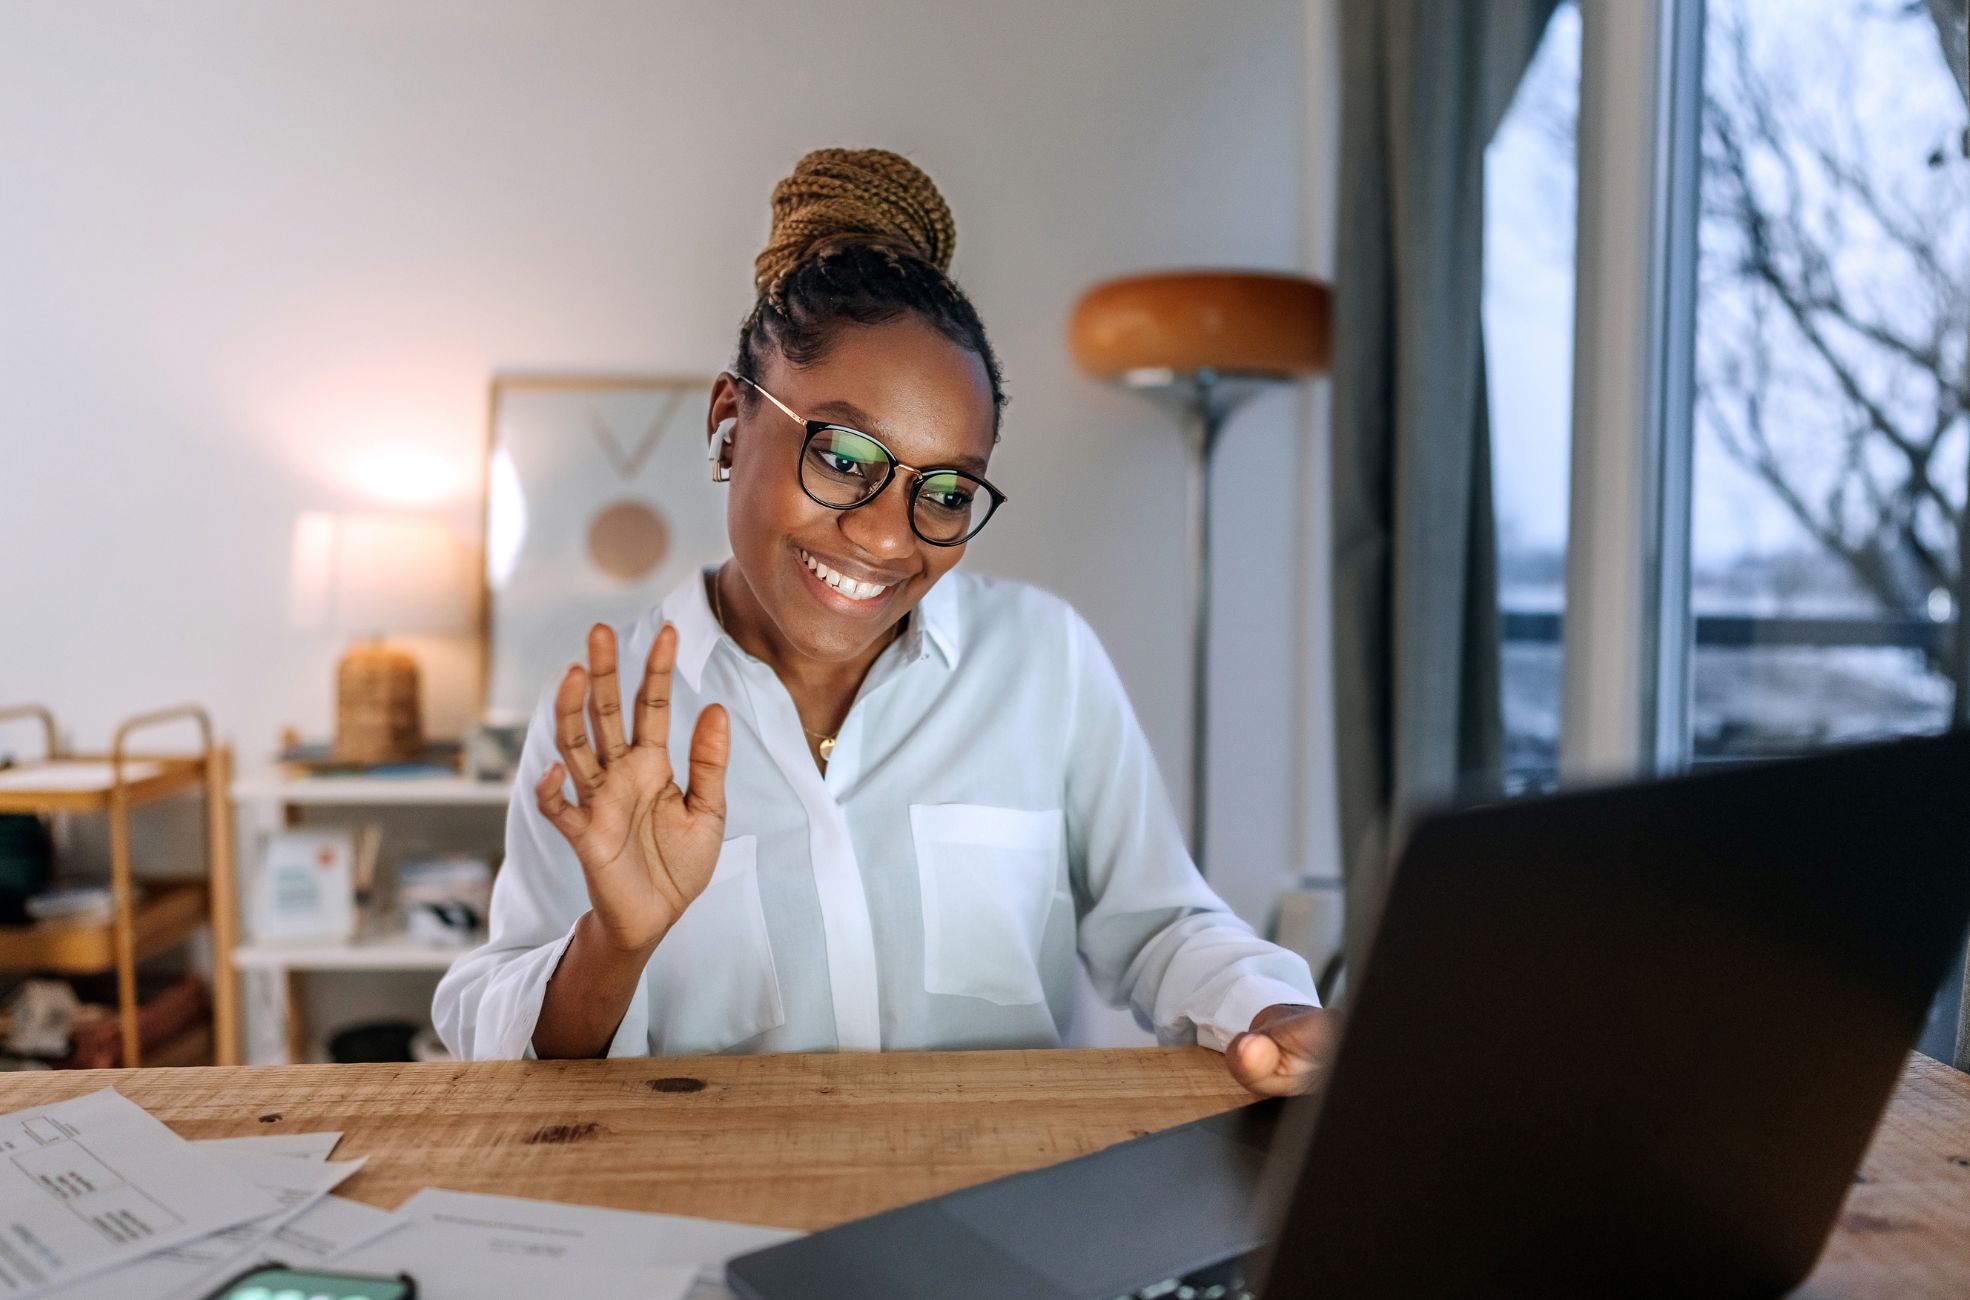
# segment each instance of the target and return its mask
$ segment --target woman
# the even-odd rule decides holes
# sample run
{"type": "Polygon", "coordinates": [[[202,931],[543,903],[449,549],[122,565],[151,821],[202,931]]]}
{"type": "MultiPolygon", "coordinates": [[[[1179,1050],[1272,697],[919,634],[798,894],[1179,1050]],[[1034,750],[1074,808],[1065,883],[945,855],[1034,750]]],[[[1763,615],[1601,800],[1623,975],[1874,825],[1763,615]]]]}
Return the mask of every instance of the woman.
{"type": "Polygon", "coordinates": [[[529,730],[486,945],[456,962],[438,988],[433,1017],[459,1057],[1057,1046],[1070,1016],[1077,953],[1101,992],[1169,1042],[1196,1041],[1223,1051],[1234,1077],[1263,1095],[1303,1090],[1329,1034],[1302,959],[1254,937],[1205,884],[1189,860],[1151,756],[1114,670],[1090,628],[1063,601],[1032,588],[953,571],[1003,497],[985,477],[1003,402],[998,364],[971,303],[947,276],[955,227],[925,174],[884,150],[811,153],[775,191],[773,236],[756,264],[757,301],[708,409],[713,480],[729,483],[730,560],[684,584],[622,636],[600,624],[529,730]],[[685,786],[674,780],[672,752],[689,753],[685,786]],[[625,696],[619,663],[639,679],[625,696]]]}

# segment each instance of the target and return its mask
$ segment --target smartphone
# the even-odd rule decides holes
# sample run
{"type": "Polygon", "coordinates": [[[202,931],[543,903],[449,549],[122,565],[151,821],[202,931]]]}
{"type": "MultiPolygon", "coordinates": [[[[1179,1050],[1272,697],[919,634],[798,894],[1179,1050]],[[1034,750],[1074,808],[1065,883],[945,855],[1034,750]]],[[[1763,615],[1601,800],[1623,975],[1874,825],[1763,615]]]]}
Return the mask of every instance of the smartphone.
{"type": "Polygon", "coordinates": [[[230,1280],[208,1294],[203,1300],[417,1300],[414,1280],[406,1273],[391,1277],[320,1270],[296,1269],[275,1265],[255,1268],[230,1280]]]}

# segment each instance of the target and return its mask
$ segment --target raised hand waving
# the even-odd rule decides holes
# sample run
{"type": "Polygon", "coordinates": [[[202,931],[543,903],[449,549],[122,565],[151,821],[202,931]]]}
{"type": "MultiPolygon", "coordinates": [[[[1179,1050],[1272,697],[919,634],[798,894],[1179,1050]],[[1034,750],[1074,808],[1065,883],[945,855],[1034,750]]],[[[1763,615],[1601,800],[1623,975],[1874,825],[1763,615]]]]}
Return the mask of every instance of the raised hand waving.
{"type": "Polygon", "coordinates": [[[724,779],[730,752],[729,720],[722,705],[703,708],[694,728],[688,763],[688,792],[676,784],[668,747],[671,676],[676,659],[677,631],[666,622],[651,645],[635,700],[633,743],[624,736],[615,636],[608,626],[597,624],[588,635],[589,669],[572,664],[560,683],[555,700],[555,741],[561,761],[545,771],[535,790],[538,808],[574,848],[582,867],[592,910],[608,945],[622,952],[650,951],[709,882],[722,844],[725,818],[724,779]],[[577,799],[567,800],[562,785],[572,774],[577,799]]]}

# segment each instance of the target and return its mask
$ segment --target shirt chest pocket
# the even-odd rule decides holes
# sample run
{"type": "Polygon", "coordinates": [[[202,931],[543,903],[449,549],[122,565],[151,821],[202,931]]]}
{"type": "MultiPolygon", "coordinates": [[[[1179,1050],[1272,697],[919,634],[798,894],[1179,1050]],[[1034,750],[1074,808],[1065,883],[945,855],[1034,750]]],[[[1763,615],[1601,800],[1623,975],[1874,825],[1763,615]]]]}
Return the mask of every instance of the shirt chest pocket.
{"type": "Polygon", "coordinates": [[[757,837],[747,835],[724,841],[710,884],[683,912],[652,955],[650,966],[650,1023],[655,1047],[662,1054],[712,1053],[784,1024],[785,1013],[765,919],[757,863],[757,837]]]}
{"type": "Polygon", "coordinates": [[[910,816],[922,901],[926,990],[931,993],[972,997],[1007,1006],[1036,1004],[1045,1000],[1040,954],[1048,917],[1056,902],[1068,901],[1063,881],[1064,821],[1061,810],[1022,810],[970,804],[911,805],[910,816]]]}

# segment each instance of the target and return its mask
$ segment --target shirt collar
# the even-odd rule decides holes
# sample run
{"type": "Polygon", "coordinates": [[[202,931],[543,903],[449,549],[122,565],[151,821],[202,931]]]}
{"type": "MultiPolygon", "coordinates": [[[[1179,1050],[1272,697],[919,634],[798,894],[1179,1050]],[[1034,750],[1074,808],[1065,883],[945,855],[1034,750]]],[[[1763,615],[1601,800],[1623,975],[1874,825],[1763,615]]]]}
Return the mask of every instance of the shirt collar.
{"type": "Polygon", "coordinates": [[[928,640],[942,656],[948,668],[955,669],[958,665],[962,644],[958,586],[964,579],[958,574],[946,573],[919,602],[915,609],[909,636],[915,637],[914,657],[924,657],[924,640],[928,640]]]}
{"type": "Polygon", "coordinates": [[[706,591],[706,571],[694,569],[686,579],[664,599],[659,609],[659,631],[663,620],[676,626],[678,640],[676,669],[693,692],[700,693],[704,666],[716,644],[724,637],[723,629],[714,617],[706,591]]]}
{"type": "MultiPolygon", "coordinates": [[[[716,645],[727,637],[713,613],[706,591],[706,571],[695,571],[663,600],[658,610],[659,622],[669,621],[676,627],[678,638],[676,670],[694,693],[700,693],[704,667],[716,645]]],[[[926,657],[926,641],[940,654],[948,668],[957,668],[962,645],[958,585],[948,573],[917,603],[906,635],[910,640],[908,659],[926,657]]]]}

